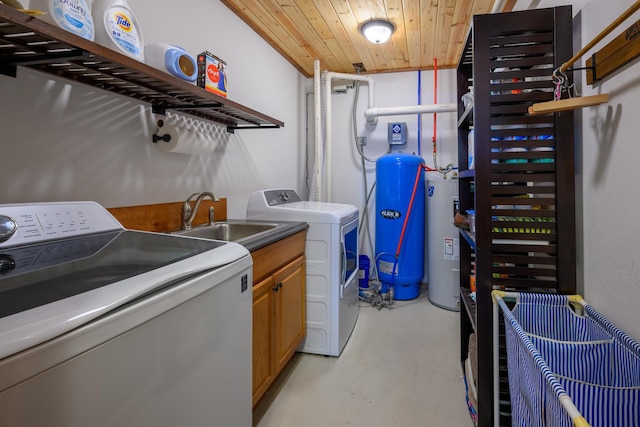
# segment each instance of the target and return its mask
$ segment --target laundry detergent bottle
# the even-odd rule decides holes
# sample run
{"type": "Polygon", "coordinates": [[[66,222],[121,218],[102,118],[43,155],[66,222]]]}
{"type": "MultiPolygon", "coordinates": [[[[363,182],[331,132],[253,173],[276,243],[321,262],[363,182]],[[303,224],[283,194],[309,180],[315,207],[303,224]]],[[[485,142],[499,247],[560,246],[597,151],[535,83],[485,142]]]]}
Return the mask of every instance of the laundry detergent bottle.
{"type": "Polygon", "coordinates": [[[184,49],[178,46],[158,42],[145,45],[145,58],[146,64],[194,84],[197,79],[197,64],[195,58],[187,53],[184,49]]]}
{"type": "Polygon", "coordinates": [[[92,7],[92,14],[96,27],[96,32],[95,41],[100,44],[139,61],[144,63],[144,42],[142,33],[137,20],[126,0],[94,0],[92,7]]]}
{"type": "Polygon", "coordinates": [[[94,21],[92,17],[90,0],[31,0],[28,8],[42,11],[46,13],[36,16],[45,21],[93,42],[95,35],[94,21]]]}

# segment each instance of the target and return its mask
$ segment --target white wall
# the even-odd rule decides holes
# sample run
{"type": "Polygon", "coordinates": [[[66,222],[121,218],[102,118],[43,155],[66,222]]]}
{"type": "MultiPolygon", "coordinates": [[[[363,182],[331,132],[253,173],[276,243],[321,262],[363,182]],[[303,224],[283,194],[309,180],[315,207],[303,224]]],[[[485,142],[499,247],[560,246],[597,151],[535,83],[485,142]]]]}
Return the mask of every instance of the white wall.
{"type": "Polygon", "coordinates": [[[210,190],[219,196],[228,198],[229,217],[244,218],[248,195],[258,189],[280,186],[298,188],[301,182],[299,165],[300,89],[302,78],[299,72],[217,0],[187,0],[180,2],[164,2],[161,7],[153,0],[130,0],[129,4],[138,19],[146,42],[166,42],[180,45],[194,55],[207,49],[226,60],[229,66],[229,98],[284,122],[286,127],[279,129],[237,131],[233,136],[217,126],[206,124],[216,135],[217,143],[215,155],[204,157],[163,153],[150,140],[156,127],[148,106],[98,90],[19,68],[17,79],[0,75],[0,126],[3,132],[3,152],[0,156],[0,174],[3,184],[0,194],[0,203],[64,200],[94,200],[109,207],[184,200],[192,192],[210,190]]]}
{"type": "MultiPolygon", "coordinates": [[[[582,141],[578,142],[580,155],[578,182],[581,186],[583,252],[584,294],[586,299],[616,324],[628,332],[636,339],[640,339],[637,313],[640,302],[640,203],[638,199],[638,182],[634,175],[640,163],[640,147],[637,142],[640,129],[638,114],[640,106],[640,65],[638,59],[594,86],[582,85],[583,94],[609,93],[610,103],[584,109],[578,113],[582,115],[582,141]]],[[[587,43],[632,4],[631,0],[619,1],[591,1],[583,8],[579,16],[582,29],[582,45],[587,43]]],[[[611,38],[619,35],[640,18],[640,13],[636,13],[606,39],[595,47],[594,52],[604,46],[611,38]]],[[[584,64],[586,57],[577,64],[584,64]]]]}
{"type": "MultiPolygon", "coordinates": [[[[640,108],[640,64],[637,59],[594,86],[587,85],[584,70],[573,74],[582,95],[609,93],[610,103],[575,111],[576,123],[577,177],[576,181],[578,252],[578,285],[586,300],[634,338],[640,341],[640,327],[637,320],[637,313],[640,302],[640,233],[638,225],[640,217],[637,183],[633,173],[640,163],[640,147],[636,142],[639,128],[637,112],[640,108]]],[[[604,0],[585,0],[566,2],[547,0],[536,1],[519,0],[516,9],[531,6],[542,8],[572,3],[574,15],[574,53],[582,48],[635,2],[631,0],[610,1],[604,0]]],[[[573,66],[582,67],[591,54],[597,52],[613,38],[619,35],[640,18],[638,11],[584,56],[573,66]]]]}

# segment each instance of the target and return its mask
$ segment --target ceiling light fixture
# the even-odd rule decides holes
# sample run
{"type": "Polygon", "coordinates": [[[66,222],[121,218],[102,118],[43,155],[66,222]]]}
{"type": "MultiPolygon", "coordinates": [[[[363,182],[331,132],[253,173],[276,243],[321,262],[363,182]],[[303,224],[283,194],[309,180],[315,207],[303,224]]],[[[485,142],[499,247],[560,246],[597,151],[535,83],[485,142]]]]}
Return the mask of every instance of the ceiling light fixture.
{"type": "Polygon", "coordinates": [[[380,44],[385,42],[388,40],[395,30],[394,24],[389,21],[380,19],[373,19],[362,24],[360,28],[360,32],[371,42],[376,44],[380,44]]]}

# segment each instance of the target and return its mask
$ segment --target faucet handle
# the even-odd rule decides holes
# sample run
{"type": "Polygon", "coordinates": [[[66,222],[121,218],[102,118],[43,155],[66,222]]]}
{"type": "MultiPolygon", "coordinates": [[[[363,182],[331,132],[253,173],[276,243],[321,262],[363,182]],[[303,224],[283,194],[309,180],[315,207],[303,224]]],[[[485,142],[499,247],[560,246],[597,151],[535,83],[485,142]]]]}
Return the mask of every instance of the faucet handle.
{"type": "Polygon", "coordinates": [[[190,203],[191,199],[195,196],[199,194],[200,193],[194,193],[186,199],[182,206],[182,229],[188,229],[190,228],[189,219],[191,215],[192,211],[192,209],[190,203]]]}
{"type": "Polygon", "coordinates": [[[214,214],[214,208],[215,207],[211,206],[209,208],[209,224],[207,225],[211,226],[214,222],[215,221],[214,214]]]}

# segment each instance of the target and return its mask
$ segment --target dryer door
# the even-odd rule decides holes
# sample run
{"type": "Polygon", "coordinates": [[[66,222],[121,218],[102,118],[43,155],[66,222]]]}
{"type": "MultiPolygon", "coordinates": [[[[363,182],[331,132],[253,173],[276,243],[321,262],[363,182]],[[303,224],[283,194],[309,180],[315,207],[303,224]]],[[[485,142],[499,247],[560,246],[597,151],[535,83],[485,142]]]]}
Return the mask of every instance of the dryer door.
{"type": "Polygon", "coordinates": [[[358,268],[358,216],[355,219],[341,226],[341,243],[340,247],[341,251],[340,270],[340,298],[344,300],[346,288],[358,282],[353,279],[357,272],[358,268]]]}

